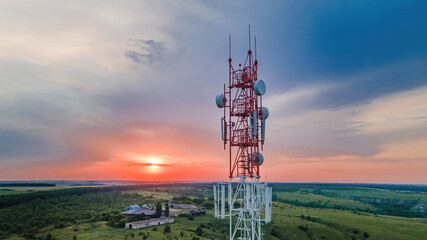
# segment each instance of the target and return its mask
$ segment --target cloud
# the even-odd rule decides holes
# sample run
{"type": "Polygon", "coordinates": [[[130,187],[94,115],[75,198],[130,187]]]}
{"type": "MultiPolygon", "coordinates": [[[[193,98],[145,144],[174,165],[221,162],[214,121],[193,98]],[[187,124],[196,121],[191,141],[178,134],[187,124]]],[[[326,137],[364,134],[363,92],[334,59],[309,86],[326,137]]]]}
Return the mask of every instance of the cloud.
{"type": "Polygon", "coordinates": [[[364,70],[350,75],[340,75],[332,77],[322,76],[313,77],[312,83],[302,82],[288,88],[278,88],[274,82],[267,82],[267,87],[272,84],[272,89],[266,97],[265,100],[266,105],[271,107],[283,114],[291,114],[318,109],[330,109],[330,110],[357,105],[362,105],[368,103],[372,100],[377,99],[392,94],[415,89],[420,88],[427,85],[425,78],[427,71],[424,66],[427,64],[427,60],[419,60],[364,70]]]}
{"type": "MultiPolygon", "coordinates": [[[[427,87],[388,95],[381,98],[371,100],[369,103],[361,105],[353,105],[336,109],[317,109],[290,115],[280,115],[274,118],[274,110],[268,120],[267,134],[270,138],[269,143],[273,145],[274,151],[293,157],[328,157],[344,155],[365,156],[373,156],[381,153],[384,145],[412,141],[419,141],[427,138],[426,122],[424,117],[427,113],[427,87]]],[[[284,105],[294,103],[282,101],[284,105]]]]}
{"type": "Polygon", "coordinates": [[[31,131],[21,132],[11,132],[2,131],[0,134],[0,159],[14,159],[36,157],[46,157],[46,154],[50,152],[49,150],[50,143],[46,141],[45,136],[41,135],[40,132],[31,131]]]}
{"type": "Polygon", "coordinates": [[[161,56],[161,54],[163,50],[163,43],[152,40],[134,39],[130,39],[131,44],[130,42],[129,46],[134,47],[137,49],[136,51],[130,50],[125,51],[125,56],[129,58],[133,61],[137,63],[141,63],[145,64],[147,63],[151,64],[158,60],[161,56]]]}

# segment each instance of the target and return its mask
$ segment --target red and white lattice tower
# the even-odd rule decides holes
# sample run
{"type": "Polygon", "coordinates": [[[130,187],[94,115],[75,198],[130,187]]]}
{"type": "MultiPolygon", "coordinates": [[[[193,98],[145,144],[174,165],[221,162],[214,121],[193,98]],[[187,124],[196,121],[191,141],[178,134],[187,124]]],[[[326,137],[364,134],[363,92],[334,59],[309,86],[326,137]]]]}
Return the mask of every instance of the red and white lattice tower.
{"type": "Polygon", "coordinates": [[[252,53],[250,41],[250,29],[249,31],[249,49],[244,64],[239,63],[238,69],[233,68],[231,56],[231,36],[230,36],[229,78],[228,85],[224,84],[224,92],[216,96],[216,103],[218,107],[224,109],[224,115],[221,119],[221,133],[225,148],[228,144],[229,156],[229,182],[219,182],[214,186],[215,216],[222,219],[229,216],[230,226],[230,239],[243,239],[247,240],[262,239],[263,235],[261,229],[262,223],[267,223],[271,221],[271,205],[272,189],[265,183],[260,181],[260,166],[264,163],[264,158],[260,151],[262,151],[265,138],[265,127],[269,112],[262,104],[262,97],[266,91],[264,80],[258,79],[258,62],[256,56],[256,38],[255,42],[255,54],[252,53]],[[228,214],[225,213],[226,203],[226,190],[228,190],[228,214]]]}

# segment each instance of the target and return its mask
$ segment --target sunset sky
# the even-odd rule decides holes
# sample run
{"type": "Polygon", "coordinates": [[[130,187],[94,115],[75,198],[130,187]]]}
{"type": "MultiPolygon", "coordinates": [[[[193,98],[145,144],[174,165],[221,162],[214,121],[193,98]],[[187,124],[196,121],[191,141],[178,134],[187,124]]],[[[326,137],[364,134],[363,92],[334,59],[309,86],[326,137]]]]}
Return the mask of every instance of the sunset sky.
{"type": "Polygon", "coordinates": [[[228,77],[228,34],[232,34],[232,57],[235,64],[243,61],[248,48],[248,23],[257,39],[258,76],[265,81],[268,90],[262,103],[269,108],[264,155],[265,161],[261,169],[262,179],[270,181],[305,182],[351,182],[427,184],[427,1],[145,1],[13,1],[0,2],[0,180],[70,180],[215,181],[227,178],[228,159],[220,138],[220,119],[223,112],[215,106],[215,95],[221,92],[228,77]]]}

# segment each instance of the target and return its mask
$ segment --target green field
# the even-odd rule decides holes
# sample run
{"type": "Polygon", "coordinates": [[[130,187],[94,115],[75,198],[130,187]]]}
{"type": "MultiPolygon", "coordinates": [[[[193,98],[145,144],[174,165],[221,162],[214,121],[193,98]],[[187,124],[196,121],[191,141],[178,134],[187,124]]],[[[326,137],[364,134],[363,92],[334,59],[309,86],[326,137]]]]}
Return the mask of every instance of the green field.
{"type": "Polygon", "coordinates": [[[273,216],[272,218],[273,222],[267,226],[269,234],[273,228],[276,233],[276,238],[270,237],[265,239],[299,239],[303,240],[308,239],[365,239],[364,235],[365,231],[368,235],[367,239],[395,240],[402,239],[427,239],[427,219],[409,218],[379,215],[363,213],[356,213],[352,211],[345,210],[323,209],[300,207],[290,205],[282,203],[274,203],[273,216]]]}
{"type": "Polygon", "coordinates": [[[42,191],[57,190],[74,188],[81,187],[98,187],[96,186],[50,186],[46,187],[0,187],[0,196],[3,195],[17,194],[24,193],[29,193],[33,192],[42,191]]]}
{"type": "MultiPolygon", "coordinates": [[[[294,206],[282,203],[274,203],[273,210],[273,221],[264,228],[266,234],[265,239],[299,239],[303,240],[318,239],[365,239],[365,232],[369,239],[382,239],[386,240],[403,239],[424,239],[427,235],[427,219],[414,219],[398,217],[359,213],[355,213],[351,211],[327,209],[316,209],[294,206]],[[271,236],[274,230],[274,236],[271,236]]],[[[141,239],[142,234],[149,234],[149,239],[157,239],[168,238],[191,239],[196,236],[202,239],[220,239],[227,236],[228,232],[226,226],[220,224],[210,213],[206,216],[198,216],[195,220],[191,221],[186,218],[176,217],[175,223],[171,224],[171,233],[163,233],[164,225],[157,227],[151,227],[144,229],[133,230],[120,228],[114,228],[110,227],[104,222],[88,223],[75,225],[60,229],[46,228],[45,231],[50,233],[58,239],[73,239],[73,235],[80,239],[141,239]],[[203,236],[197,236],[194,231],[203,224],[203,236]],[[183,231],[184,237],[179,236],[183,231]],[[155,232],[153,228],[157,229],[155,232]]],[[[10,239],[23,239],[25,238],[15,236],[10,239]]]]}
{"type": "MultiPolygon", "coordinates": [[[[191,221],[185,218],[176,217],[174,223],[170,224],[171,229],[171,233],[164,233],[165,225],[155,227],[151,227],[143,229],[136,229],[113,228],[108,226],[106,222],[86,223],[72,226],[60,229],[50,229],[45,231],[48,232],[57,239],[73,239],[73,235],[80,239],[98,239],[102,240],[115,239],[142,239],[142,235],[149,235],[148,239],[157,239],[168,238],[191,239],[196,236],[200,239],[224,239],[226,228],[220,228],[212,227],[212,225],[217,223],[210,214],[206,216],[200,216],[191,221]],[[209,237],[197,236],[195,230],[202,225],[203,227],[203,234],[209,237]],[[182,231],[183,237],[180,236],[182,231]]],[[[9,239],[26,239],[18,236],[14,236],[9,239]]],[[[43,236],[46,234],[42,234],[39,236],[43,236]]]]}
{"type": "Polygon", "coordinates": [[[371,205],[363,203],[358,201],[329,197],[310,193],[298,192],[282,192],[277,194],[278,198],[284,201],[297,203],[306,204],[312,203],[313,206],[319,206],[327,208],[355,209],[366,210],[366,209],[374,211],[378,209],[371,205]]]}
{"type": "MultiPolygon", "coordinates": [[[[79,188],[37,187],[37,192],[24,192],[33,188],[21,189],[23,194],[3,195],[0,199],[0,239],[74,239],[147,239],[228,239],[228,221],[215,219],[212,212],[211,184],[168,184],[166,185],[151,185],[79,188]],[[209,209],[206,216],[195,216],[193,220],[185,216],[174,216],[175,222],[170,224],[171,232],[164,232],[165,225],[134,230],[123,228],[125,222],[131,220],[119,214],[126,206],[136,204],[148,204],[153,207],[158,202],[188,203],[209,209]]],[[[427,239],[427,216],[420,209],[416,209],[411,205],[427,203],[425,196],[427,189],[422,188],[414,190],[384,185],[364,187],[353,185],[275,184],[272,221],[263,227],[264,239],[269,240],[281,239],[285,240],[358,239],[363,240],[367,239],[380,240],[427,239]],[[377,201],[369,202],[375,197],[377,201]]],[[[177,215],[186,211],[172,212],[177,215]]]]}
{"type": "Polygon", "coordinates": [[[164,200],[171,201],[174,196],[175,195],[165,192],[159,192],[140,190],[130,190],[128,191],[123,191],[123,193],[127,193],[132,194],[134,193],[142,196],[145,198],[150,198],[158,200],[164,200]]]}
{"type": "Polygon", "coordinates": [[[384,189],[356,189],[352,190],[325,190],[321,191],[326,195],[343,198],[357,197],[374,198],[380,199],[385,198],[389,199],[410,200],[416,201],[427,202],[427,193],[423,192],[405,191],[396,191],[384,189]]]}

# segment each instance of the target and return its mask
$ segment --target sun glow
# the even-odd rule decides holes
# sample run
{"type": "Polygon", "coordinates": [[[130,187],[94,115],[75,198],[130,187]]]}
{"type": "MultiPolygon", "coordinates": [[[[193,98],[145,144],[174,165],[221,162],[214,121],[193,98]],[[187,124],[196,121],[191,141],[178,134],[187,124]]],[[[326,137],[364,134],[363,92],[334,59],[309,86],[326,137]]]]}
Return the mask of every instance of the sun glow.
{"type": "Polygon", "coordinates": [[[153,171],[154,171],[159,169],[161,162],[162,161],[158,158],[154,157],[147,159],[147,163],[152,165],[149,166],[149,169],[153,171]]]}
{"type": "Polygon", "coordinates": [[[160,160],[157,158],[150,158],[149,160],[148,158],[148,163],[153,164],[152,166],[155,165],[160,164],[160,160]]]}

